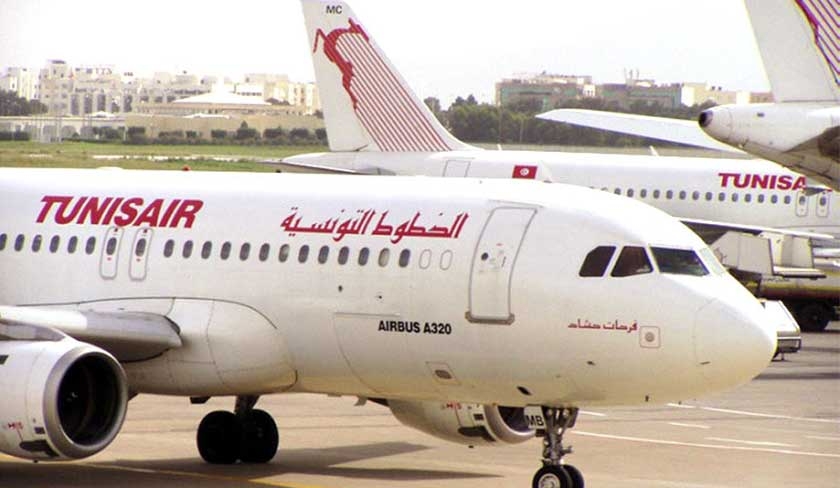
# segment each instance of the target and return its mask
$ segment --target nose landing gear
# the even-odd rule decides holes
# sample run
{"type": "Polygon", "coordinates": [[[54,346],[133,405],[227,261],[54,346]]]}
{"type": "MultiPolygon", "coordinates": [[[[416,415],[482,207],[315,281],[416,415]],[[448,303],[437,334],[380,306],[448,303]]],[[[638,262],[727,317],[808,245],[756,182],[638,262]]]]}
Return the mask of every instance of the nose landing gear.
{"type": "Polygon", "coordinates": [[[543,407],[543,416],[545,420],[545,429],[537,432],[543,437],[543,467],[538,470],[533,479],[532,488],[584,488],[584,479],[579,470],[573,466],[561,463],[563,456],[572,452],[571,447],[563,447],[562,440],[565,431],[574,426],[578,413],[578,408],[565,409],[549,407],[543,407]]]}
{"type": "Polygon", "coordinates": [[[235,411],[214,411],[205,416],[198,428],[196,441],[200,455],[207,462],[213,464],[232,464],[239,460],[246,463],[265,463],[271,460],[276,453],[279,439],[276,424],[269,413],[254,408],[259,396],[237,396],[235,411]]]}

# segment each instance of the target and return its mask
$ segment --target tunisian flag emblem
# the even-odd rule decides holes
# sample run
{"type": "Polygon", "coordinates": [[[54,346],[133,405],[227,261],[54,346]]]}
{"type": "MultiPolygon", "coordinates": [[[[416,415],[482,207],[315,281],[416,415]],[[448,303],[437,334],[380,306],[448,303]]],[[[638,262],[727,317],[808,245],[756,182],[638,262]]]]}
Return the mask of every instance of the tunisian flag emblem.
{"type": "Polygon", "coordinates": [[[537,172],[537,166],[533,165],[515,165],[513,169],[512,178],[517,179],[535,179],[537,172]]]}

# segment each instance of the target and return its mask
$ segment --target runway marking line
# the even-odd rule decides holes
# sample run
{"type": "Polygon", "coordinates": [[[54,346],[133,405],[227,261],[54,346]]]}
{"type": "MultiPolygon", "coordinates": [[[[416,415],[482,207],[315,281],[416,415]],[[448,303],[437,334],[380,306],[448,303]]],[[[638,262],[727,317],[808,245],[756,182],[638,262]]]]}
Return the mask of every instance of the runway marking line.
{"type": "Polygon", "coordinates": [[[712,428],[710,426],[697,424],[682,423],[676,422],[668,422],[668,424],[673,426],[690,428],[703,429],[707,430],[712,428]]]}
{"type": "Polygon", "coordinates": [[[731,450],[761,452],[777,454],[796,455],[810,457],[818,457],[840,459],[840,454],[822,453],[814,452],[798,451],[786,449],[777,449],[762,447],[754,447],[714,444],[694,443],[645,438],[622,436],[574,430],[568,432],[574,435],[578,435],[605,439],[620,440],[643,443],[676,446],[702,448],[724,450],[731,450]]]}
{"type": "Polygon", "coordinates": [[[840,437],[820,436],[806,436],[806,438],[815,440],[834,441],[840,441],[840,437]]]}
{"type": "Polygon", "coordinates": [[[670,403],[666,405],[674,408],[691,409],[696,409],[713,412],[765,418],[811,422],[823,423],[840,424],[840,419],[824,419],[808,417],[800,417],[761,413],[738,410],[709,407],[685,405],[670,403]]]}
{"type": "Polygon", "coordinates": [[[723,442],[728,442],[742,444],[759,446],[776,447],[797,447],[796,445],[780,443],[764,441],[750,441],[735,439],[728,438],[710,437],[706,437],[707,440],[723,442]]]}

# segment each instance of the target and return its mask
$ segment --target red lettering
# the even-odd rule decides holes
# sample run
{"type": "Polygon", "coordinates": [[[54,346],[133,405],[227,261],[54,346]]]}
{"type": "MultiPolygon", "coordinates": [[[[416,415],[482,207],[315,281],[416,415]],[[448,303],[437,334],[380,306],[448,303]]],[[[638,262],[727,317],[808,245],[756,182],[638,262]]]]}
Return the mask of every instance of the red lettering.
{"type": "Polygon", "coordinates": [[[778,175],[771,175],[769,179],[768,185],[768,189],[776,189],[777,187],[777,181],[778,175]]]}
{"type": "Polygon", "coordinates": [[[730,179],[737,178],[738,174],[736,173],[720,173],[718,174],[721,178],[721,187],[725,188],[728,187],[730,179]]]}
{"type": "Polygon", "coordinates": [[[737,175],[734,183],[736,188],[742,189],[748,187],[751,179],[751,175],[748,174],[744,175],[737,175]]]}
{"type": "Polygon", "coordinates": [[[768,185],[769,175],[754,175],[752,179],[752,183],[751,188],[756,189],[756,188],[767,189],[768,185]]]}
{"type": "Polygon", "coordinates": [[[112,219],[117,210],[122,203],[124,199],[121,197],[117,197],[109,209],[103,221],[101,221],[101,225],[110,225],[112,219]]]}
{"type": "Polygon", "coordinates": [[[85,203],[88,199],[88,197],[81,197],[76,203],[68,216],[65,211],[69,205],[64,205],[56,212],[55,221],[57,224],[62,225],[70,224],[76,217],[85,203]]]}
{"type": "Polygon", "coordinates": [[[182,219],[185,221],[184,228],[191,228],[194,222],[197,213],[203,206],[203,201],[199,200],[184,200],[176,212],[168,226],[171,227],[178,227],[179,223],[182,219]]]}
{"type": "Polygon", "coordinates": [[[65,196],[44,196],[41,201],[44,202],[44,205],[36,220],[37,223],[43,223],[48,215],[54,203],[59,203],[59,211],[63,211],[63,210],[71,201],[73,197],[65,196]]]}
{"type": "Polygon", "coordinates": [[[793,185],[792,190],[801,190],[806,188],[806,178],[803,176],[799,176],[796,180],[793,185]]]}
{"type": "Polygon", "coordinates": [[[138,207],[143,205],[143,199],[136,197],[125,200],[120,207],[121,215],[114,218],[114,224],[121,227],[130,225],[136,218],[138,213],[138,207]]]}
{"type": "Polygon", "coordinates": [[[777,188],[781,190],[789,190],[792,185],[792,177],[788,175],[783,175],[778,178],[777,188]]]}
{"type": "Polygon", "coordinates": [[[158,226],[158,219],[163,203],[163,199],[156,199],[145,208],[137,219],[133,224],[135,226],[140,226],[144,224],[154,227],[158,226]]]}
{"type": "Polygon", "coordinates": [[[162,218],[159,220],[158,225],[160,227],[167,227],[168,223],[174,212],[182,201],[179,199],[174,199],[169,205],[164,213],[162,218]]]}
{"type": "Polygon", "coordinates": [[[104,199],[101,205],[99,205],[99,198],[95,197],[90,197],[80,213],[78,218],[76,221],[77,224],[84,224],[85,220],[89,219],[91,224],[98,225],[100,222],[108,207],[113,199],[111,196],[104,199]]]}

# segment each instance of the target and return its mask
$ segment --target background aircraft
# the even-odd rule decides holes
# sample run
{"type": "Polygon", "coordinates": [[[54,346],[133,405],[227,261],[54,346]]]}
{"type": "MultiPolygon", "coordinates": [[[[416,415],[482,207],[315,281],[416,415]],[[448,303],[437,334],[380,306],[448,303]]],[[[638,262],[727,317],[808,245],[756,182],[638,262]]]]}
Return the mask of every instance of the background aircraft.
{"type": "Polygon", "coordinates": [[[212,396],[236,396],[235,410],[208,413],[198,428],[197,443],[202,457],[210,463],[267,462],[276,454],[278,435],[272,416],[253,407],[263,393],[310,392],[366,397],[388,406],[404,424],[469,445],[518,443],[536,435],[523,413],[528,405],[549,442],[535,482],[582,488],[580,472],[563,463],[562,437],[582,406],[663,403],[730,388],[751,379],[767,365],[775,349],[775,335],[760,304],[720,266],[707,246],[677,221],[652,207],[581,187],[537,185],[498,180],[361,177],[208,173],[0,169],[0,276],[0,316],[0,452],[35,460],[79,459],[104,449],[120,431],[128,399],[139,393],[181,395],[199,404],[212,396]]]}
{"type": "Polygon", "coordinates": [[[708,109],[700,115],[698,123],[662,118],[572,109],[554,110],[538,116],[541,118],[725,151],[745,152],[777,162],[816,179],[836,190],[840,190],[840,35],[838,6],[835,0],[744,0],[776,103],[724,105],[708,109]]]}

